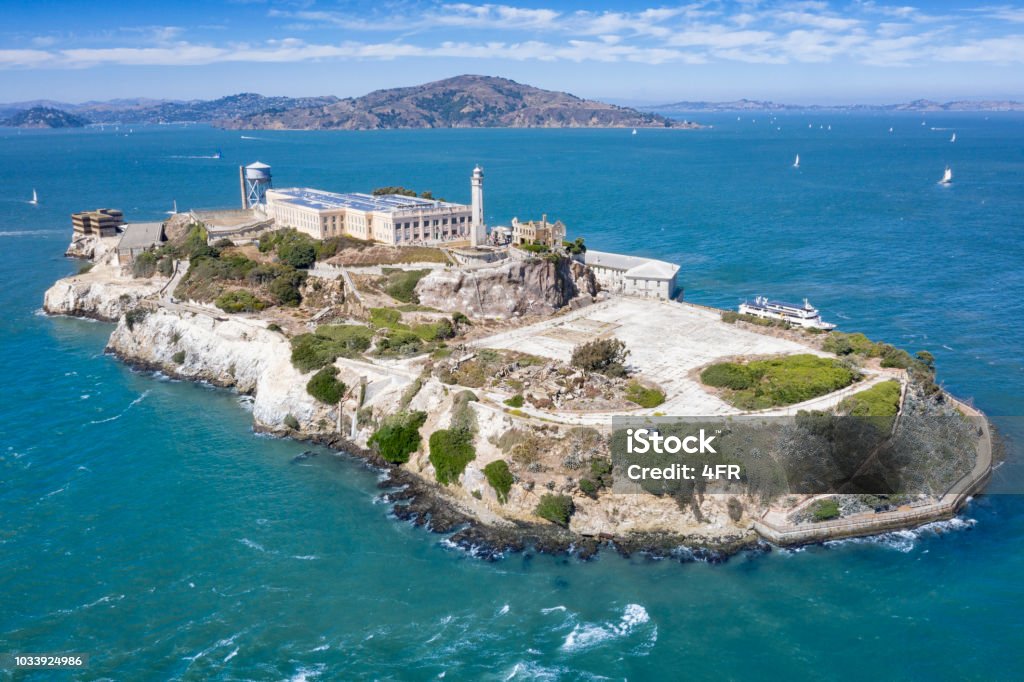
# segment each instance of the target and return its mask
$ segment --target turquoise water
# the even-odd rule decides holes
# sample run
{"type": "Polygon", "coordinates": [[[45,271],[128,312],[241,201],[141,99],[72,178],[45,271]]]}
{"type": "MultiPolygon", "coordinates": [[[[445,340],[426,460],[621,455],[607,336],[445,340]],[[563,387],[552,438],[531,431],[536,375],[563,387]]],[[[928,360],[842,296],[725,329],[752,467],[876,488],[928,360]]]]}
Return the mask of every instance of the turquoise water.
{"type": "Polygon", "coordinates": [[[1012,416],[1024,414],[1024,280],[1024,117],[980,115],[915,117],[786,116],[771,127],[746,115],[707,117],[716,127],[703,131],[396,131],[361,133],[251,133],[161,127],[98,131],[0,133],[0,377],[0,652],[85,652],[93,656],[87,670],[48,677],[88,679],[510,679],[646,679],[661,677],[1019,678],[1024,674],[1024,499],[992,494],[973,501],[959,522],[878,539],[736,558],[721,566],[619,557],[607,552],[591,563],[526,553],[488,564],[445,546],[441,538],[394,520],[376,499],[377,474],[359,463],[327,452],[293,463],[306,446],[255,436],[243,405],[229,392],[134,373],[102,353],[110,325],[38,315],[44,288],[78,266],[62,258],[72,210],[103,205],[122,207],[132,219],[156,219],[172,205],[206,207],[235,203],[238,164],[259,159],[272,165],[276,182],[350,191],[397,183],[465,202],[473,163],[486,167],[486,213],[491,223],[549,213],[598,248],[654,255],[679,262],[688,299],[728,307],[745,296],[810,297],[828,319],[906,347],[934,351],[945,386],[991,414],[1009,439],[1009,460],[993,485],[1004,485],[1024,433],[1012,416]],[[936,186],[946,162],[955,170],[954,186],[936,186]],[[179,158],[210,155],[220,147],[225,159],[179,158]],[[42,205],[24,203],[35,186],[42,205]]]}

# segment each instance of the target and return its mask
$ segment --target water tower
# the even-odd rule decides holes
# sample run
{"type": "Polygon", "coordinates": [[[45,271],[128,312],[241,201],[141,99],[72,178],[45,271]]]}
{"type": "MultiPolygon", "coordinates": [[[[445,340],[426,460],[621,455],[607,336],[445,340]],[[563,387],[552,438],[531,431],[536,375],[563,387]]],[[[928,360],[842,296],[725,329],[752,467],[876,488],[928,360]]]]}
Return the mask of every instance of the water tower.
{"type": "Polygon", "coordinates": [[[270,166],[258,161],[243,167],[239,167],[242,204],[243,209],[265,204],[265,193],[272,185],[270,166]]]}

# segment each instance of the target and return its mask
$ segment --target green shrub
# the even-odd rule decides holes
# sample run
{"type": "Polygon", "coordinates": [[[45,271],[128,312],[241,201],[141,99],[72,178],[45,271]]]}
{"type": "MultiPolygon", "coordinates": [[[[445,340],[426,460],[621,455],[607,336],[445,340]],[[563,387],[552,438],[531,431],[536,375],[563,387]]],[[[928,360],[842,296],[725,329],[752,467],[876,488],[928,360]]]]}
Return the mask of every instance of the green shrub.
{"type": "Polygon", "coordinates": [[[434,431],[431,435],[429,441],[429,460],[434,467],[437,481],[443,484],[456,482],[465,469],[466,465],[475,458],[475,449],[472,442],[472,434],[462,430],[450,429],[434,431]]]}
{"type": "Polygon", "coordinates": [[[701,372],[700,379],[706,385],[719,388],[726,388],[734,390],[742,390],[750,388],[760,379],[746,365],[730,362],[713,364],[701,372]]]}
{"type": "Polygon", "coordinates": [[[862,333],[846,333],[833,331],[823,342],[822,348],[826,351],[838,355],[846,355],[855,354],[865,356],[874,355],[876,344],[869,339],[862,333]]]}
{"type": "Polygon", "coordinates": [[[268,331],[283,333],[283,329],[279,324],[275,323],[270,323],[267,327],[268,331]]]}
{"type": "Polygon", "coordinates": [[[520,244],[517,248],[530,253],[545,253],[549,251],[549,247],[545,245],[541,244],[520,244]]]}
{"type": "Polygon", "coordinates": [[[172,356],[172,361],[179,365],[184,363],[186,358],[186,352],[182,350],[175,352],[172,356]]]}
{"type": "Polygon", "coordinates": [[[96,264],[93,262],[87,262],[81,264],[79,268],[77,274],[79,275],[83,275],[91,271],[96,264]]]}
{"type": "Polygon", "coordinates": [[[300,429],[300,425],[297,419],[293,415],[289,413],[284,417],[283,422],[285,426],[292,430],[296,431],[300,429]]]}
{"type": "Polygon", "coordinates": [[[347,389],[346,385],[336,378],[339,372],[337,367],[330,365],[319,370],[307,383],[306,388],[308,393],[322,403],[333,405],[338,403],[343,397],[347,389]]]}
{"type": "Polygon", "coordinates": [[[633,381],[627,386],[626,395],[626,399],[644,408],[652,408],[662,404],[665,400],[665,394],[658,389],[646,387],[638,382],[633,381]]]}
{"type": "Polygon", "coordinates": [[[564,527],[568,527],[569,521],[575,510],[575,506],[571,497],[564,495],[544,494],[535,510],[535,514],[541,518],[564,527]]]}
{"type": "Polygon", "coordinates": [[[221,294],[215,301],[216,306],[228,313],[255,312],[263,310],[266,306],[262,301],[246,290],[233,290],[221,294]]]}
{"type": "Polygon", "coordinates": [[[878,348],[878,352],[881,357],[881,367],[907,369],[915,363],[914,358],[906,351],[887,344],[880,344],[878,348]]]}
{"type": "Polygon", "coordinates": [[[620,377],[626,374],[624,363],[629,353],[622,341],[612,338],[605,338],[585,343],[575,347],[572,354],[571,361],[572,366],[588,371],[598,372],[610,377],[620,377]]]}
{"type": "Polygon", "coordinates": [[[306,273],[289,268],[273,279],[268,285],[267,290],[279,304],[295,306],[299,304],[302,300],[300,288],[306,279],[306,273]]]}
{"type": "Polygon", "coordinates": [[[579,489],[589,497],[596,498],[599,488],[596,483],[586,478],[579,480],[579,489]]]}
{"type": "Polygon", "coordinates": [[[126,312],[125,317],[126,324],[129,330],[133,330],[135,324],[140,323],[146,319],[150,312],[146,307],[138,306],[126,312]]]}
{"type": "Polygon", "coordinates": [[[282,263],[289,265],[295,268],[307,268],[313,265],[316,260],[316,249],[312,241],[308,242],[301,242],[295,241],[282,244],[278,249],[278,256],[282,263]]]}
{"type": "Polygon", "coordinates": [[[395,269],[386,272],[385,292],[393,298],[404,303],[420,303],[415,293],[415,287],[422,278],[431,272],[427,269],[417,270],[407,270],[395,269]]]}
{"type": "Polygon", "coordinates": [[[810,508],[811,513],[814,520],[819,522],[837,518],[841,515],[838,503],[834,498],[828,498],[826,499],[818,500],[813,503],[810,508]]]}
{"type": "Polygon", "coordinates": [[[403,463],[408,461],[411,454],[419,449],[421,442],[419,430],[425,422],[427,416],[425,412],[418,411],[409,413],[396,413],[385,418],[380,426],[368,440],[368,444],[376,449],[382,458],[393,463],[403,463]]]}
{"type": "Polygon", "coordinates": [[[524,398],[521,394],[517,394],[509,398],[504,401],[505,405],[515,408],[521,408],[524,404],[524,398]]]}
{"type": "Polygon", "coordinates": [[[138,278],[150,278],[156,273],[158,260],[157,255],[152,251],[147,250],[135,257],[132,267],[133,277],[138,278]]]}
{"type": "Polygon", "coordinates": [[[396,329],[388,332],[386,336],[378,341],[378,349],[381,355],[414,355],[422,350],[422,340],[412,331],[400,329],[396,329]]]}
{"type": "Polygon", "coordinates": [[[507,464],[504,460],[497,460],[490,463],[484,467],[483,472],[489,484],[495,492],[499,502],[503,504],[507,501],[509,492],[514,481],[513,476],[507,464]]]}

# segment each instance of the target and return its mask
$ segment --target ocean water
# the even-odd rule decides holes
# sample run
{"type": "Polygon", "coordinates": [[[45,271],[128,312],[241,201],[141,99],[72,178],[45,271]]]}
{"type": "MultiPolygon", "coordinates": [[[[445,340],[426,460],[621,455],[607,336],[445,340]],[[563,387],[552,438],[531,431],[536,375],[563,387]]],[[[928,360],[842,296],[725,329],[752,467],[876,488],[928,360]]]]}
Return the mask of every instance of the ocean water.
{"type": "Polygon", "coordinates": [[[175,126],[34,132],[0,129],[0,505],[0,652],[78,652],[92,655],[87,670],[54,674],[0,674],[11,679],[480,679],[825,678],[1020,679],[1024,672],[1024,499],[1014,494],[981,495],[953,522],[867,540],[736,557],[724,565],[620,557],[607,551],[591,562],[525,553],[487,564],[445,544],[442,538],[393,519],[377,498],[377,472],[327,451],[295,461],[306,445],[254,436],[244,404],[229,392],[133,372],[102,353],[111,325],[38,314],[46,286],[78,267],[61,256],[70,234],[69,212],[97,206],[121,207],[134,220],[158,219],[175,198],[181,208],[233,205],[237,196],[237,165],[258,159],[272,165],[275,183],[357,191],[397,183],[467,202],[472,164],[485,166],[486,214],[492,225],[546,213],[595,246],[678,261],[688,300],[727,307],[748,296],[807,297],[844,328],[936,355],[945,387],[991,414],[1007,440],[1007,459],[992,486],[999,491],[1019,468],[1024,399],[1024,117],[1007,115],[786,115],[701,116],[715,127],[703,131],[505,130],[244,133],[175,126]],[[954,185],[935,185],[947,163],[953,167],[954,185]],[[42,204],[26,204],[35,187],[42,204]]]}

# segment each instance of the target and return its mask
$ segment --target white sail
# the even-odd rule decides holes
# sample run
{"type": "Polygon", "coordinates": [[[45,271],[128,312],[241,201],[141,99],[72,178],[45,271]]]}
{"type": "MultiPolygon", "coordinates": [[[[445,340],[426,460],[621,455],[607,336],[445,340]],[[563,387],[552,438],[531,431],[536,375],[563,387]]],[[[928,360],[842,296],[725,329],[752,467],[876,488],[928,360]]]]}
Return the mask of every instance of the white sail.
{"type": "Polygon", "coordinates": [[[948,165],[945,169],[942,179],[939,182],[939,184],[950,184],[952,181],[952,173],[951,169],[948,165]]]}
{"type": "Polygon", "coordinates": [[[797,154],[794,161],[793,166],[795,168],[799,168],[800,164],[800,158],[799,154],[797,154]]]}
{"type": "Polygon", "coordinates": [[[35,188],[33,188],[32,197],[31,201],[29,203],[33,205],[37,205],[38,203],[38,196],[35,188]]]}
{"type": "Polygon", "coordinates": [[[636,135],[637,133],[637,131],[634,127],[632,130],[632,135],[636,135]]]}
{"type": "Polygon", "coordinates": [[[955,143],[956,139],[956,133],[954,132],[951,137],[950,140],[951,143],[955,143]]]}

